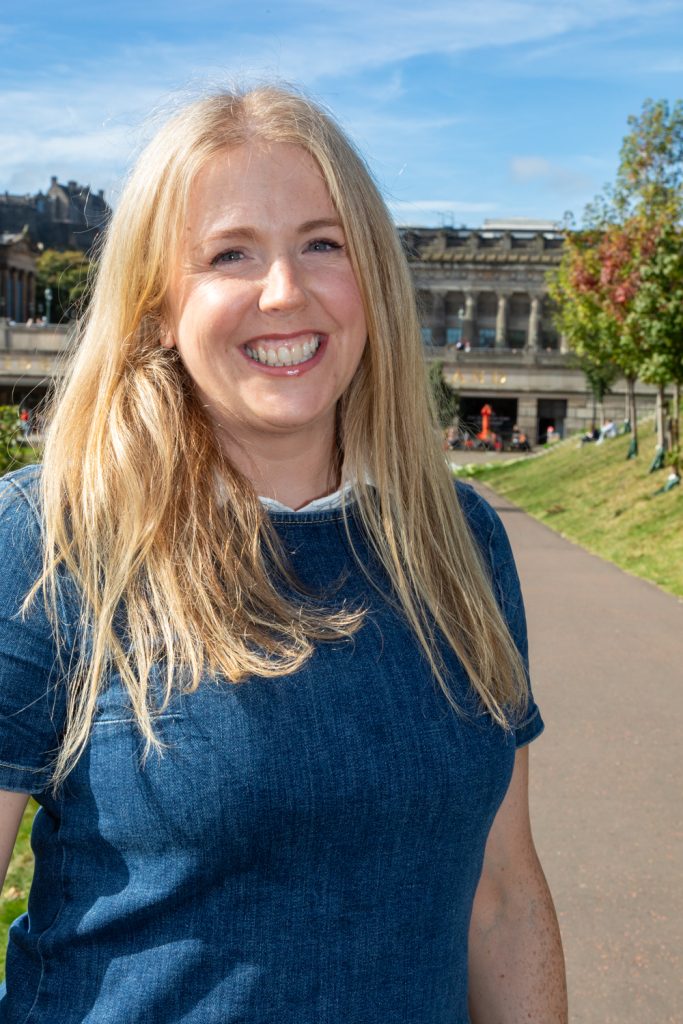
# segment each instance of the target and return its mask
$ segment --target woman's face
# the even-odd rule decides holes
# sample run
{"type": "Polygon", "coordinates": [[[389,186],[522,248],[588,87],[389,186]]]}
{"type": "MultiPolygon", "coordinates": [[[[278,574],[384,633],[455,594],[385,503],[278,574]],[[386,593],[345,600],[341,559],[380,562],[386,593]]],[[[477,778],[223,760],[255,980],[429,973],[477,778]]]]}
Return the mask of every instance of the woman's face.
{"type": "Polygon", "coordinates": [[[254,142],[216,154],[202,170],[191,189],[185,226],[171,282],[168,306],[169,331],[161,343],[175,346],[224,442],[262,448],[279,435],[288,435],[305,445],[313,432],[334,438],[336,404],[356,372],[366,341],[366,326],[362,300],[349,258],[343,229],[317,164],[306,151],[292,144],[254,142]]]}

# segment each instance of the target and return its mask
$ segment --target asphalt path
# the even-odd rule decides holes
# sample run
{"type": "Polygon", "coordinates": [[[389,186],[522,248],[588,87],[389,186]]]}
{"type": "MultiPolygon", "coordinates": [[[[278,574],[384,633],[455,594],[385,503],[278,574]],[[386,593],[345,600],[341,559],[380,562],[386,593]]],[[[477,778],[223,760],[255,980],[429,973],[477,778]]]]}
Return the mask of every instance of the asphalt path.
{"type": "Polygon", "coordinates": [[[531,747],[531,805],[535,840],[556,902],[567,960],[571,1024],[683,1024],[683,602],[575,546],[485,487],[475,485],[501,515],[510,537],[521,576],[529,623],[532,682],[547,730],[531,747]]]}

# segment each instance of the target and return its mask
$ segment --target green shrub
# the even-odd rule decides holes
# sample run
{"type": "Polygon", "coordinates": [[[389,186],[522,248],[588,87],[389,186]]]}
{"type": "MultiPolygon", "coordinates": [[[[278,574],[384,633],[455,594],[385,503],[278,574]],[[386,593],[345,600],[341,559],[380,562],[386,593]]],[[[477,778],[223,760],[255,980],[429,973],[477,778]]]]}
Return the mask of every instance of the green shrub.
{"type": "Polygon", "coordinates": [[[0,406],[0,476],[21,466],[35,462],[37,457],[35,449],[23,442],[18,406],[0,406]]]}

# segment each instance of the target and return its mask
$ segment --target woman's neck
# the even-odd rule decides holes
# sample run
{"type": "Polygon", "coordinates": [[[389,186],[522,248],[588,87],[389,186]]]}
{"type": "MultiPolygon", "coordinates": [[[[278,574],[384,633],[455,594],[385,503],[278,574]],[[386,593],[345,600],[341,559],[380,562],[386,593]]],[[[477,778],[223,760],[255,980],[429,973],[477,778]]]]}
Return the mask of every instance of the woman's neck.
{"type": "Polygon", "coordinates": [[[237,469],[247,477],[259,496],[273,498],[291,508],[298,509],[316,499],[334,492],[339,487],[339,472],[336,455],[336,447],[331,438],[320,435],[303,439],[290,435],[279,436],[275,435],[268,438],[266,443],[257,447],[253,443],[248,446],[234,443],[233,439],[226,443],[226,452],[237,469]]]}

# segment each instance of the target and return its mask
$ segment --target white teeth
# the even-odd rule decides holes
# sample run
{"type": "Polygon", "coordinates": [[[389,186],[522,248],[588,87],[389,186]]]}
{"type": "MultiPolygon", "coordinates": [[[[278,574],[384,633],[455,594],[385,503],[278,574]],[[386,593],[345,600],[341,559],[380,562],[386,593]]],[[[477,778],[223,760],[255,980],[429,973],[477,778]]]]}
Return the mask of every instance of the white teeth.
{"type": "Polygon", "coordinates": [[[294,365],[304,362],[313,357],[320,345],[320,335],[314,335],[301,343],[297,342],[290,346],[282,345],[278,347],[267,348],[262,344],[257,349],[245,345],[244,349],[249,357],[266,365],[280,367],[294,365]]]}

